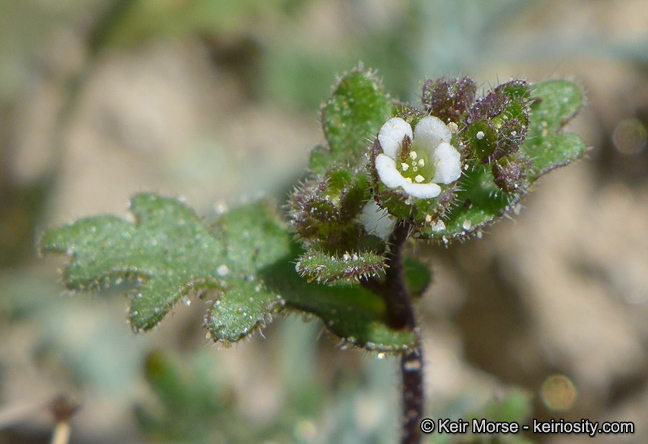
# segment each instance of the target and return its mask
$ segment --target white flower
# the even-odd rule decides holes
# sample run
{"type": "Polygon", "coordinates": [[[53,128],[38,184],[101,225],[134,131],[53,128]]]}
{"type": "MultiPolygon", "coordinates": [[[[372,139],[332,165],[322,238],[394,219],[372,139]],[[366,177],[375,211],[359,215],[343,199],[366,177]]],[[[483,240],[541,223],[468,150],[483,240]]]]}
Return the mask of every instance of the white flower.
{"type": "Polygon", "coordinates": [[[393,231],[396,224],[396,220],[390,216],[387,210],[380,208],[372,198],[365,206],[360,216],[360,221],[368,234],[372,234],[377,236],[384,240],[387,240],[393,231]]]}
{"type": "Polygon", "coordinates": [[[411,126],[401,118],[395,117],[388,120],[382,127],[378,135],[378,139],[383,151],[376,157],[375,166],[381,180],[388,188],[395,188],[402,187],[407,194],[417,198],[428,199],[437,197],[441,192],[441,187],[437,184],[449,184],[459,179],[461,175],[461,155],[450,143],[452,136],[451,130],[438,117],[428,116],[420,120],[416,126],[413,134],[411,126]]]}

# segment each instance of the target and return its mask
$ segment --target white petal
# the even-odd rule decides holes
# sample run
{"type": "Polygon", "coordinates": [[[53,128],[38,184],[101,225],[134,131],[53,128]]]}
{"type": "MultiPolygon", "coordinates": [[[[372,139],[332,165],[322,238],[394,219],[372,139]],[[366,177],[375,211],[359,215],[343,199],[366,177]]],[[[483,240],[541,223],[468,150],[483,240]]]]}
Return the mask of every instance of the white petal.
{"type": "Polygon", "coordinates": [[[394,159],[384,154],[379,154],[376,158],[375,165],[379,176],[382,182],[389,188],[396,188],[407,183],[405,179],[396,168],[396,164],[394,159]]]}
{"type": "Polygon", "coordinates": [[[413,138],[412,129],[410,125],[404,120],[398,117],[393,117],[388,120],[381,128],[378,135],[378,139],[384,153],[391,158],[395,159],[405,135],[411,139],[413,138]]]}
{"type": "Polygon", "coordinates": [[[435,167],[435,173],[433,181],[438,183],[449,184],[459,179],[461,175],[461,155],[455,148],[448,143],[441,143],[434,151],[432,157],[432,161],[435,167]]]}
{"type": "Polygon", "coordinates": [[[385,209],[381,209],[372,199],[364,207],[360,216],[360,221],[364,227],[367,233],[375,235],[385,240],[390,236],[394,229],[396,221],[385,209]]]}
{"type": "Polygon", "coordinates": [[[452,137],[452,133],[446,124],[438,118],[433,116],[427,116],[419,121],[415,128],[415,137],[417,144],[426,144],[430,150],[445,142],[449,143],[452,137]]]}
{"type": "Polygon", "coordinates": [[[429,199],[437,197],[441,192],[440,186],[435,183],[406,183],[402,185],[406,193],[414,197],[422,199],[429,199]]]}

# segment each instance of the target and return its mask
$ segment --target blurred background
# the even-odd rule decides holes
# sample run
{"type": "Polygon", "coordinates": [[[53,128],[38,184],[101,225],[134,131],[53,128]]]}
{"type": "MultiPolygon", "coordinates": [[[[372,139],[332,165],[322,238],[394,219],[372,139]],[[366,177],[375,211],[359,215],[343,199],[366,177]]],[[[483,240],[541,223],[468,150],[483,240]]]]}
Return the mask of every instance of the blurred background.
{"type": "Polygon", "coordinates": [[[530,418],[636,422],[635,435],[512,437],[509,442],[648,442],[648,4],[647,0],[411,0],[1,0],[0,5],[0,443],[48,443],[55,423],[48,407],[59,393],[81,406],[72,420],[72,443],[212,442],[219,443],[396,443],[398,403],[396,359],[354,350],[340,350],[316,320],[306,322],[298,316],[279,318],[253,339],[224,350],[208,341],[201,326],[205,305],[199,300],[181,306],[153,332],[134,336],[127,324],[124,294],[65,295],[58,272],[65,258],[37,258],[35,242],[42,229],[98,213],[125,215],[130,195],[143,190],[182,197],[201,214],[210,215],[224,206],[269,193],[280,201],[303,172],[310,149],[323,141],[318,108],[328,97],[337,75],[361,63],[378,71],[392,97],[416,103],[425,77],[470,75],[485,89],[512,76],[534,81],[568,77],[587,91],[587,107],[568,128],[582,135],[592,148],[585,160],[548,175],[524,201],[521,213],[496,225],[481,239],[449,247],[418,245],[412,249],[434,268],[434,282],[417,308],[423,328],[430,416],[459,418],[486,417],[530,422],[530,418]]]}

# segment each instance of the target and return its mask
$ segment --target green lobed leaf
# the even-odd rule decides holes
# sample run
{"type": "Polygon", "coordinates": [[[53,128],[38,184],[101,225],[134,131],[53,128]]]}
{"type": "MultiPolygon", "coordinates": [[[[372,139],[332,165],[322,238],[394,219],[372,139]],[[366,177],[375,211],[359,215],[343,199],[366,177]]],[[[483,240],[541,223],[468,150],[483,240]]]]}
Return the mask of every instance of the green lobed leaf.
{"type": "MultiPolygon", "coordinates": [[[[139,194],[134,197],[130,207],[136,219],[134,223],[112,216],[90,217],[45,233],[41,240],[41,251],[65,254],[72,257],[63,275],[68,289],[79,291],[93,290],[128,279],[136,279],[138,286],[135,297],[131,300],[130,321],[135,331],[147,330],[157,325],[179,299],[193,292],[204,293],[210,290],[217,297],[207,314],[206,323],[213,339],[228,344],[247,336],[268,321],[272,315],[286,306],[319,316],[330,331],[352,344],[375,351],[397,351],[406,349],[414,343],[413,332],[394,330],[387,326],[384,303],[379,296],[357,285],[326,286],[308,282],[297,274],[293,263],[302,252],[291,240],[293,235],[279,219],[272,203],[264,200],[234,209],[220,216],[211,229],[180,201],[151,194],[139,194]]],[[[415,272],[414,289],[422,287],[420,270],[415,272]]]]}
{"type": "Polygon", "coordinates": [[[322,123],[325,136],[328,143],[328,149],[324,147],[319,147],[313,150],[310,161],[310,168],[317,174],[323,174],[336,167],[349,165],[356,166],[363,160],[363,155],[370,145],[369,140],[373,139],[383,124],[395,111],[393,103],[385,93],[381,84],[372,71],[366,71],[361,68],[357,68],[346,74],[339,80],[331,97],[322,109],[322,123]]]}
{"type": "Polygon", "coordinates": [[[342,284],[333,287],[308,281],[296,274],[294,268],[289,261],[280,261],[262,271],[263,280],[268,288],[282,295],[289,307],[310,313],[321,318],[328,330],[348,343],[371,351],[386,352],[399,352],[414,346],[415,333],[405,330],[396,330],[386,325],[386,310],[384,302],[380,297],[358,285],[342,284]]]}
{"type": "Polygon", "coordinates": [[[205,319],[211,338],[215,341],[219,341],[226,345],[237,341],[251,334],[271,320],[271,314],[281,308],[284,302],[280,296],[268,291],[262,283],[256,280],[238,280],[235,284],[223,292],[208,311],[205,319]]]}
{"type": "Polygon", "coordinates": [[[553,169],[567,164],[583,156],[586,150],[585,142],[581,137],[573,133],[560,133],[561,128],[581,109],[584,100],[583,93],[575,83],[567,80],[553,80],[531,85],[531,97],[537,99],[530,107],[530,124],[526,140],[521,150],[530,161],[533,167],[533,181],[553,169]]]}
{"type": "MultiPolygon", "coordinates": [[[[294,264],[303,251],[295,244],[288,244],[292,234],[271,212],[264,211],[258,203],[225,213],[216,225],[225,233],[228,255],[236,254],[237,260],[247,257],[256,250],[254,246],[277,243],[272,255],[266,254],[264,261],[257,258],[255,274],[238,275],[244,280],[235,287],[233,295],[224,294],[215,304],[207,318],[207,322],[213,337],[230,342],[239,335],[245,335],[247,326],[231,322],[228,318],[250,317],[256,319],[266,313],[264,321],[269,320],[267,315],[286,307],[306,312],[321,318],[328,330],[349,344],[380,352],[396,352],[412,346],[415,338],[412,332],[394,330],[385,324],[386,316],[384,302],[379,296],[357,285],[343,284],[332,287],[311,282],[298,275],[294,264]],[[264,310],[263,303],[271,305],[264,310]],[[219,314],[217,319],[212,315],[219,314]]],[[[409,280],[416,290],[424,287],[422,272],[408,260],[409,280]]]]}
{"type": "Polygon", "coordinates": [[[258,269],[276,261],[287,254],[290,250],[292,235],[287,229],[284,223],[278,217],[274,202],[267,200],[263,200],[235,208],[221,215],[217,221],[213,230],[224,243],[228,260],[236,272],[232,276],[235,280],[242,277],[254,275],[258,269]]]}
{"type": "Polygon", "coordinates": [[[139,194],[133,198],[130,208],[136,219],[135,224],[113,216],[100,216],[83,219],[72,224],[46,232],[41,239],[41,249],[46,252],[63,253],[73,257],[63,275],[68,289],[79,291],[96,289],[122,279],[137,278],[141,283],[131,304],[130,323],[136,331],[149,329],[155,326],[181,297],[194,291],[222,288],[224,283],[217,270],[225,262],[225,249],[223,243],[214,237],[189,208],[174,200],[150,194],[139,194]]]}
{"type": "Polygon", "coordinates": [[[267,290],[259,278],[258,273],[259,269],[277,261],[289,253],[292,235],[279,220],[273,205],[267,201],[261,201],[236,208],[222,215],[217,222],[214,231],[224,241],[228,261],[227,286],[209,310],[205,320],[212,339],[228,344],[249,335],[259,327],[264,325],[272,313],[280,309],[284,303],[280,296],[267,290]]]}
{"type": "MultiPolygon", "coordinates": [[[[581,157],[586,151],[585,141],[576,134],[559,132],[562,128],[576,113],[582,105],[583,95],[579,88],[572,82],[565,80],[554,80],[530,85],[530,94],[529,127],[525,142],[520,149],[520,153],[530,163],[530,170],[526,178],[529,185],[552,169],[565,165],[581,157]]],[[[529,187],[523,188],[514,193],[505,193],[496,186],[489,166],[479,164],[464,173],[458,184],[458,191],[452,210],[447,213],[442,225],[427,227],[421,230],[421,237],[441,239],[446,242],[452,239],[464,238],[475,232],[513,208],[529,187]]]]}

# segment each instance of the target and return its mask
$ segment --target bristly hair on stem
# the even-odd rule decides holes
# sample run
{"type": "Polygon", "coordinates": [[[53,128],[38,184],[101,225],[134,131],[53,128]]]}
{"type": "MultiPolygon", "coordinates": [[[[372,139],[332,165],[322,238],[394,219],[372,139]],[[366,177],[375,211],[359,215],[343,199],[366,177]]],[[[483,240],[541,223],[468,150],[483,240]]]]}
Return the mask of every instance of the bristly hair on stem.
{"type": "Polygon", "coordinates": [[[425,404],[423,379],[424,371],[424,366],[420,335],[417,325],[411,296],[405,283],[404,272],[403,250],[405,243],[411,232],[411,228],[408,222],[400,221],[397,225],[389,240],[390,248],[386,256],[387,267],[384,279],[380,281],[376,278],[363,281],[364,287],[380,295],[385,301],[387,308],[388,323],[394,328],[411,330],[417,335],[416,345],[402,354],[400,363],[402,383],[402,423],[401,444],[416,444],[421,442],[420,422],[423,418],[425,404]]]}

